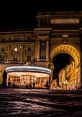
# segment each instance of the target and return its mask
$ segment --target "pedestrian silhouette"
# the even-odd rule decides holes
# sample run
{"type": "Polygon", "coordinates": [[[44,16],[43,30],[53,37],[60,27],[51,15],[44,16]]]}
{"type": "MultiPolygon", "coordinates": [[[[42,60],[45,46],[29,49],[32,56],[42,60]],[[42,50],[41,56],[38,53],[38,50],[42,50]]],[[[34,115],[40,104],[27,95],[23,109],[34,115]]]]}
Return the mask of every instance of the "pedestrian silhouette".
{"type": "Polygon", "coordinates": [[[7,87],[6,83],[7,79],[7,74],[5,70],[4,70],[3,74],[3,78],[2,87],[6,88],[7,87]]]}

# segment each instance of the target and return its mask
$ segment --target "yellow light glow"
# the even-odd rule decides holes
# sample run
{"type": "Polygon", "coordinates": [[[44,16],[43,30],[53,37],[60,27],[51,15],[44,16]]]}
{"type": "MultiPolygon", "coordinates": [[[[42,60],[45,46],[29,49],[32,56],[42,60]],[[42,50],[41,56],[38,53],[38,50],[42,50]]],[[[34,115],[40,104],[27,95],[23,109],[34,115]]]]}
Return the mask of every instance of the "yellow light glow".
{"type": "Polygon", "coordinates": [[[8,75],[19,76],[19,77],[23,75],[29,75],[39,77],[49,77],[49,75],[44,73],[40,73],[36,72],[38,73],[34,72],[11,72],[9,73],[8,74],[8,75]]]}

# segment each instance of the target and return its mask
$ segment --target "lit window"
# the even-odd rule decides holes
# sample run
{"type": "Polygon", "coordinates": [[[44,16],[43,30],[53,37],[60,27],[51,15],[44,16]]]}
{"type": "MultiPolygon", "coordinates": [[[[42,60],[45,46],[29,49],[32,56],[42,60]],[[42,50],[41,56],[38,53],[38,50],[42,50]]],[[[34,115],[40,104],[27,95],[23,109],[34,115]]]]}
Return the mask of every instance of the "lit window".
{"type": "Polygon", "coordinates": [[[14,48],[14,51],[17,51],[17,48],[14,48]]]}
{"type": "Polygon", "coordinates": [[[68,35],[67,34],[63,34],[62,37],[68,37],[68,35]]]}
{"type": "Polygon", "coordinates": [[[19,47],[22,48],[22,46],[19,47]]]}

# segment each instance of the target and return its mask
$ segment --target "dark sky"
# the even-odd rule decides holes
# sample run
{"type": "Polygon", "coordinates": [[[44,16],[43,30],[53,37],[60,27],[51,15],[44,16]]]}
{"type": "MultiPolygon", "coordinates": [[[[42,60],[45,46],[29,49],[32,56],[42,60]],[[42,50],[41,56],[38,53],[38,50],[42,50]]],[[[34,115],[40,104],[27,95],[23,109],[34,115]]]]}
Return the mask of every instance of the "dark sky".
{"type": "Polygon", "coordinates": [[[36,25],[35,18],[35,14],[36,16],[37,12],[42,11],[48,11],[52,12],[50,11],[63,10],[77,10],[81,9],[80,3],[75,1],[74,3],[71,3],[72,0],[67,1],[69,0],[25,0],[27,1],[22,0],[18,2],[18,0],[17,0],[13,2],[12,0],[8,2],[8,0],[7,1],[6,3],[6,0],[4,1],[2,2],[4,3],[0,3],[0,30],[15,29],[23,29],[27,28],[25,29],[34,28],[36,25]]]}

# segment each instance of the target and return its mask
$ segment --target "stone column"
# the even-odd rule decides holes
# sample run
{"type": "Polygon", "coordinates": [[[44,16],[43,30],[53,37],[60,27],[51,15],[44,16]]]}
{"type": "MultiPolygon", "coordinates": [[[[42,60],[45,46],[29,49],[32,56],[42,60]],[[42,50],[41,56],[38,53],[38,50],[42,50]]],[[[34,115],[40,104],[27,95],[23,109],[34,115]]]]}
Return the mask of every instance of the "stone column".
{"type": "Polygon", "coordinates": [[[52,62],[50,66],[51,71],[50,82],[49,80],[50,84],[50,89],[52,89],[52,87],[53,75],[54,66],[52,62]]]}
{"type": "Polygon", "coordinates": [[[37,39],[35,49],[35,59],[36,57],[38,62],[39,61],[40,49],[40,43],[37,39]]]}
{"type": "Polygon", "coordinates": [[[9,45],[8,47],[7,54],[7,58],[6,62],[9,63],[11,59],[11,51],[9,45]]]}
{"type": "Polygon", "coordinates": [[[50,42],[46,41],[46,61],[49,61],[49,43],[50,42]]]}
{"type": "Polygon", "coordinates": [[[23,56],[24,58],[23,53],[23,46],[20,45],[20,61],[22,64],[23,60],[23,56]]]}

